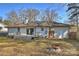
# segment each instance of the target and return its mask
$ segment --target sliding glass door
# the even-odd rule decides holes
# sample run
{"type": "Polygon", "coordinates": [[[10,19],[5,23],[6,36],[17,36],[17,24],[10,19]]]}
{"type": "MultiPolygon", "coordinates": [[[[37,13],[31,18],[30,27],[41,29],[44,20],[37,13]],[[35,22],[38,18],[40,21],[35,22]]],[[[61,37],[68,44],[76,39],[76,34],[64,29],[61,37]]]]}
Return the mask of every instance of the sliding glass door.
{"type": "Polygon", "coordinates": [[[28,30],[27,28],[27,35],[33,35],[34,33],[34,29],[33,28],[29,28],[28,30]]]}

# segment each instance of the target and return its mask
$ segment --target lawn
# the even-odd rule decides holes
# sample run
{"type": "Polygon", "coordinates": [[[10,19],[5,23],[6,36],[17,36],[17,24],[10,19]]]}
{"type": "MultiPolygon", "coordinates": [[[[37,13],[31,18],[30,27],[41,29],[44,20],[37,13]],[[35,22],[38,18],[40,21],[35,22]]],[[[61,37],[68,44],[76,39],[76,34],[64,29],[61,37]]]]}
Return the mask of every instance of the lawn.
{"type": "Polygon", "coordinates": [[[20,39],[16,40],[10,38],[4,37],[0,37],[0,55],[3,56],[47,56],[51,55],[54,56],[60,56],[64,55],[69,56],[73,56],[77,55],[78,57],[79,53],[79,41],[77,40],[72,40],[68,39],[62,40],[56,40],[42,39],[37,39],[29,41],[25,40],[18,40],[20,39]],[[47,48],[52,45],[55,45],[53,44],[58,44],[62,47],[62,51],[59,53],[54,53],[51,51],[50,53],[50,50],[49,52],[47,48]]]}

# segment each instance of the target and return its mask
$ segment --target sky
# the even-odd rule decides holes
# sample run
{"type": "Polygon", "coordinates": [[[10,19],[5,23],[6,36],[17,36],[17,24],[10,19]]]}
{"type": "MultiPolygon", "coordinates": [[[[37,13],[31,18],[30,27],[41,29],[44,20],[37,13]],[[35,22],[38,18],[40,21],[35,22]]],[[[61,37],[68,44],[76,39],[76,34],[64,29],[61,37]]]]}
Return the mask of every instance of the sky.
{"type": "Polygon", "coordinates": [[[39,10],[42,11],[48,8],[49,9],[57,10],[56,11],[62,18],[58,21],[61,22],[65,22],[67,19],[67,11],[66,13],[67,7],[63,5],[65,4],[53,3],[3,3],[1,4],[0,2],[0,16],[4,18],[2,19],[5,19],[7,15],[6,14],[12,10],[18,11],[20,9],[26,8],[24,9],[30,8],[34,8],[39,10]]]}

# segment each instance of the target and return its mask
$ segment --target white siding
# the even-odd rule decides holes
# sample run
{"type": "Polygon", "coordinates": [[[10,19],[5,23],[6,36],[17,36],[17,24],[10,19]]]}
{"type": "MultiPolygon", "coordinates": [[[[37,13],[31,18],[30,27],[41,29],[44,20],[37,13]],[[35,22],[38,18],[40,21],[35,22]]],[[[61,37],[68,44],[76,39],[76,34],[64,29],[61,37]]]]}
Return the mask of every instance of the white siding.
{"type": "MultiPolygon", "coordinates": [[[[68,28],[66,27],[55,27],[54,30],[54,36],[58,38],[68,38],[68,28]]],[[[34,29],[34,34],[33,35],[45,37],[46,36],[48,36],[48,29],[50,28],[44,27],[43,28],[43,32],[42,29],[41,31],[42,27],[37,27],[35,28],[34,29]]],[[[9,33],[7,34],[12,35],[17,34],[18,30],[18,28],[9,28],[9,32],[8,30],[9,33]]],[[[26,34],[27,30],[26,28],[20,28],[20,34],[23,35],[28,35],[26,34]]]]}
{"type": "MultiPolygon", "coordinates": [[[[18,30],[18,28],[9,28],[8,33],[8,35],[13,35],[17,34],[18,30]]],[[[20,29],[19,35],[28,35],[27,32],[27,30],[28,28],[20,28],[19,31],[20,29]]],[[[35,28],[33,34],[34,36],[35,34],[35,28]]],[[[31,28],[29,28],[29,29],[30,29],[31,28]]]]}
{"type": "Polygon", "coordinates": [[[20,28],[20,34],[22,35],[26,35],[26,28],[20,28]]]}
{"type": "Polygon", "coordinates": [[[42,27],[37,27],[36,30],[36,35],[45,37],[46,35],[47,37],[48,32],[48,28],[43,27],[43,32],[42,29],[41,31],[42,27]]]}
{"type": "Polygon", "coordinates": [[[8,31],[8,35],[13,35],[17,33],[18,32],[17,28],[9,28],[8,31]]]}
{"type": "Polygon", "coordinates": [[[54,28],[54,36],[58,38],[68,38],[68,28],[60,27],[62,28],[58,27],[60,28],[54,28]]]}

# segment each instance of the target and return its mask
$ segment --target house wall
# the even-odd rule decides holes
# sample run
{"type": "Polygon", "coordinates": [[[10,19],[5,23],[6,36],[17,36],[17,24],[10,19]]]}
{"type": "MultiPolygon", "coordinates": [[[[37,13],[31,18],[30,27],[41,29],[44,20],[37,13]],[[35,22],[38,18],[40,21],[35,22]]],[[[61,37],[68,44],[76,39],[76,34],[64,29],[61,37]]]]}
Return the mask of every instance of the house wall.
{"type": "MultiPolygon", "coordinates": [[[[57,38],[68,38],[68,32],[69,28],[67,27],[54,27],[54,37],[57,38]]],[[[34,29],[34,34],[33,35],[45,37],[48,36],[48,29],[50,28],[46,27],[43,27],[43,31],[42,32],[42,27],[37,27],[35,28],[34,29]]],[[[12,35],[17,34],[18,30],[18,28],[9,28],[9,35],[12,35]]],[[[28,35],[26,33],[27,31],[26,30],[28,29],[24,28],[20,28],[20,31],[21,35],[28,35]]],[[[53,29],[53,28],[52,27],[52,29],[53,29]]]]}
{"type": "MultiPolygon", "coordinates": [[[[9,35],[13,35],[17,34],[18,31],[18,28],[8,28],[8,35],[11,36],[9,35]]],[[[27,35],[27,29],[30,29],[28,28],[20,28],[19,31],[20,30],[19,34],[20,33],[19,35],[27,35]]],[[[35,35],[35,28],[34,31],[33,35],[35,35]]]]}
{"type": "Polygon", "coordinates": [[[48,35],[48,28],[47,27],[40,27],[36,27],[36,36],[40,36],[44,37],[48,35]],[[43,28],[43,32],[42,29],[42,28],[43,28]]]}
{"type": "Polygon", "coordinates": [[[54,37],[62,39],[60,38],[68,38],[68,34],[69,28],[67,27],[55,27],[54,30],[54,37]]]}
{"type": "Polygon", "coordinates": [[[13,35],[17,33],[18,31],[18,29],[16,28],[8,28],[8,35],[13,35]]]}
{"type": "Polygon", "coordinates": [[[76,26],[72,26],[71,28],[70,26],[69,33],[69,39],[76,39],[77,37],[77,27],[76,26]]]}
{"type": "Polygon", "coordinates": [[[27,33],[26,28],[20,28],[20,31],[21,35],[26,35],[26,31],[27,33]]]}
{"type": "MultiPolygon", "coordinates": [[[[20,28],[20,31],[21,35],[29,35],[27,33],[27,29],[31,30],[29,29],[31,28],[20,28]]],[[[34,30],[33,35],[35,35],[35,28],[33,28],[34,30]]]]}

